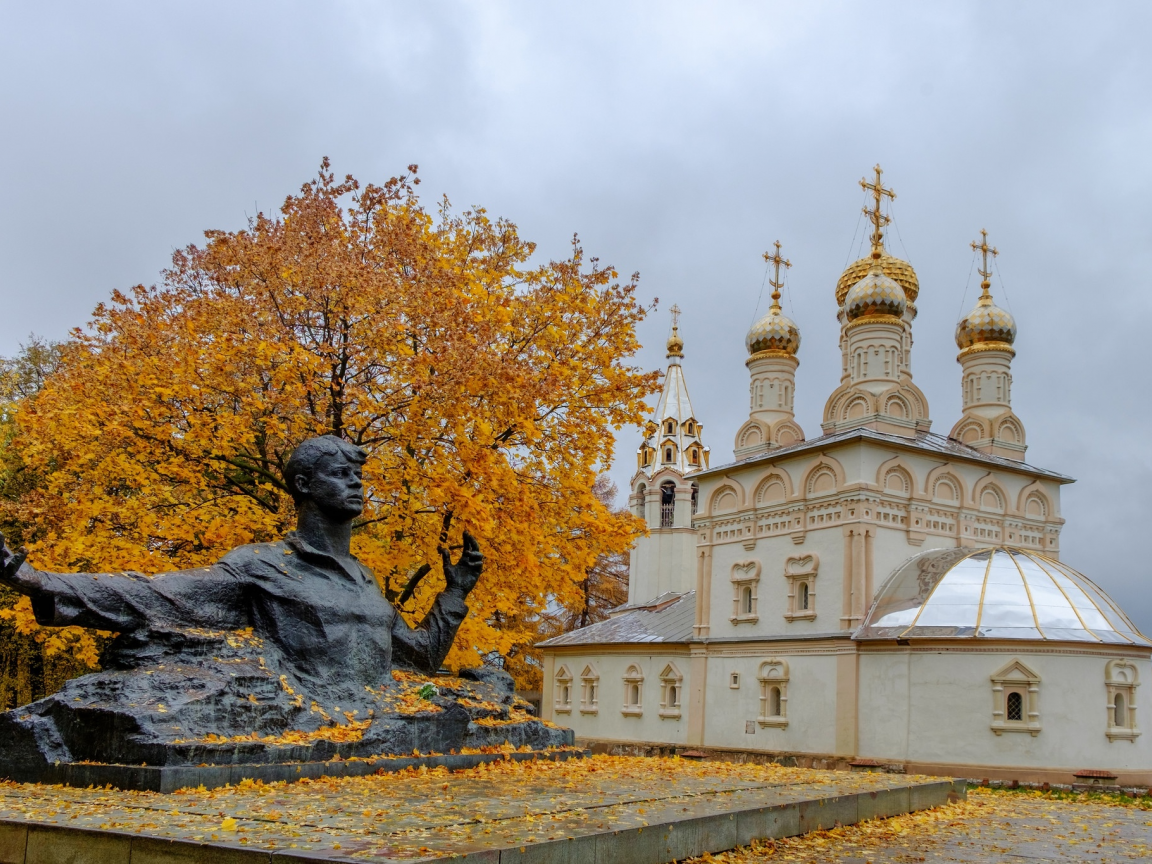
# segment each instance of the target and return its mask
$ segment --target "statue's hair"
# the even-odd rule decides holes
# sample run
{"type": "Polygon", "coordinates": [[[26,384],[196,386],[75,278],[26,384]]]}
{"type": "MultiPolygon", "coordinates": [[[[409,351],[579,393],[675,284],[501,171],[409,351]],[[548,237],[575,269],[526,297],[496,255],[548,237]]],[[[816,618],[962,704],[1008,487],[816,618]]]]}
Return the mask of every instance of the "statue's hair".
{"type": "Polygon", "coordinates": [[[366,461],[367,456],[361,448],[333,435],[325,435],[308,439],[296,447],[285,466],[284,479],[290,495],[298,505],[305,496],[298,491],[295,481],[296,477],[302,475],[311,478],[317,465],[324,457],[340,455],[352,463],[359,465],[366,461]]]}

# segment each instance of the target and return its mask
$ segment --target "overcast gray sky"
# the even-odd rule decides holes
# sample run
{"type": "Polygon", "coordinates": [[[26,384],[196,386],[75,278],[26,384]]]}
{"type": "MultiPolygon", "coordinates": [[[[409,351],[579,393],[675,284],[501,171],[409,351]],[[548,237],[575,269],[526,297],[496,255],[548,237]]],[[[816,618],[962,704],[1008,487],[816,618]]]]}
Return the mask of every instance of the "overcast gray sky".
{"type": "MultiPolygon", "coordinates": [[[[930,399],[935,430],[946,434],[959,415],[959,376],[952,327],[978,291],[968,244],[984,226],[1002,252],[993,291],[1018,319],[1014,406],[1028,428],[1029,461],[1079,478],[1063,495],[1063,557],[1106,588],[1152,634],[1148,526],[1152,505],[1148,362],[1152,221],[1151,5],[1136,3],[615,3],[0,3],[0,295],[0,354],[12,354],[29,332],[60,339],[114,289],[156,280],[173,249],[200,240],[205,228],[237,229],[258,209],[273,210],[330,155],[336,171],[379,182],[418,162],[427,202],[446,192],[458,206],[480,204],[516,222],[545,255],[563,256],[575,231],[589,253],[641,277],[643,294],[661,298],[661,311],[643,326],[644,364],[662,367],[669,305],[682,307],[688,382],[716,464],[731,458],[732,437],[747,411],[743,337],[756,311],[764,273],[761,253],[779,238],[793,263],[785,306],[804,334],[797,390],[797,419],[812,438],[839,371],[833,287],[853,248],[863,194],[856,182],[878,161],[896,192],[894,251],[914,263],[921,281],[914,375],[930,399]]],[[[636,439],[623,437],[613,477],[625,488],[636,439]]]]}

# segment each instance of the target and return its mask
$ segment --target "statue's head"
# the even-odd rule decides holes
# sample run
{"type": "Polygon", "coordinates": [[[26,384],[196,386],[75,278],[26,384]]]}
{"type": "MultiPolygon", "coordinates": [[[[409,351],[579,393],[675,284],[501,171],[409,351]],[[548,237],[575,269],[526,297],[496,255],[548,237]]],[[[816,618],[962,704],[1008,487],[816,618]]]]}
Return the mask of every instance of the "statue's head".
{"type": "Polygon", "coordinates": [[[326,435],[305,440],[292,452],[285,469],[285,479],[288,490],[299,509],[309,502],[327,515],[339,518],[352,519],[363,511],[363,489],[361,473],[367,455],[360,448],[335,436],[326,435]]]}

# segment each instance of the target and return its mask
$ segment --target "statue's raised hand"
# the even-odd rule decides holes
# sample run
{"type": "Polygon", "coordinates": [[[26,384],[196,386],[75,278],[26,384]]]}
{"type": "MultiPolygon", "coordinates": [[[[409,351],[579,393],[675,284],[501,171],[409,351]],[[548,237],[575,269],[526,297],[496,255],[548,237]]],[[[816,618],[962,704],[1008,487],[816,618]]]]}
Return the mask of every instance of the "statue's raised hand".
{"type": "Polygon", "coordinates": [[[6,546],[2,532],[0,535],[0,582],[24,593],[40,587],[40,582],[32,568],[27,568],[24,573],[20,572],[27,554],[23,547],[14,552],[6,546]]]}
{"type": "Polygon", "coordinates": [[[456,564],[452,564],[449,550],[445,548],[440,549],[446,581],[448,589],[466,595],[474,588],[483,568],[483,556],[476,541],[469,532],[465,531],[463,535],[463,548],[459,560],[456,564]]]}

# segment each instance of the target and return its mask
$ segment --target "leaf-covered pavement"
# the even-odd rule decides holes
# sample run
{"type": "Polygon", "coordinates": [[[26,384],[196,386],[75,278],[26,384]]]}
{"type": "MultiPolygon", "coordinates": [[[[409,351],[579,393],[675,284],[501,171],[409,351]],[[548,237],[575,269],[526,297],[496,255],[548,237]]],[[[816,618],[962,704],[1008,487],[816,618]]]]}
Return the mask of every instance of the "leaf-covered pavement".
{"type": "Polygon", "coordinates": [[[903,785],[918,778],[808,770],[771,765],[744,765],[665,758],[599,756],[565,762],[499,762],[452,774],[445,769],[421,769],[363,777],[266,784],[250,782],[214,790],[190,789],[172,794],[0,783],[0,819],[15,819],[267,849],[326,851],[355,859],[417,860],[486,848],[516,846],[588,833],[637,827],[738,809],[903,785]]]}
{"type": "Polygon", "coordinates": [[[754,847],[693,859],[692,864],[810,864],[832,862],[843,864],[907,864],[911,862],[1084,862],[1122,862],[1152,860],[1152,800],[1109,796],[971,789],[967,800],[936,809],[758,844],[754,847]]]}

